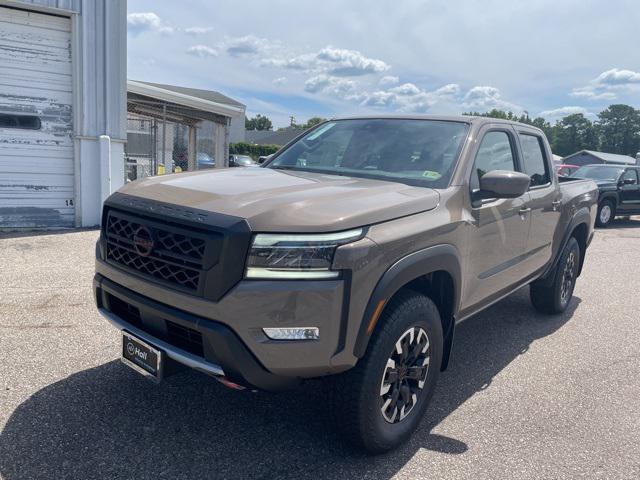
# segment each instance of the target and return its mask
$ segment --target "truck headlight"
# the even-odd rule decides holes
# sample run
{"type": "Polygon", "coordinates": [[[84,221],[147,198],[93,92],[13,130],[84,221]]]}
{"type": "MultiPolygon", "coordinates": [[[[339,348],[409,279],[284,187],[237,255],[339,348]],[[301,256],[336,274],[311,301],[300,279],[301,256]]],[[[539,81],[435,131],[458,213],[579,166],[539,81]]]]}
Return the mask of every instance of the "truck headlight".
{"type": "Polygon", "coordinates": [[[329,279],[338,277],[340,272],[330,270],[336,248],[341,245],[363,238],[364,230],[360,228],[342,232],[322,234],[258,234],[254,236],[247,262],[246,278],[251,279],[329,279]]]}

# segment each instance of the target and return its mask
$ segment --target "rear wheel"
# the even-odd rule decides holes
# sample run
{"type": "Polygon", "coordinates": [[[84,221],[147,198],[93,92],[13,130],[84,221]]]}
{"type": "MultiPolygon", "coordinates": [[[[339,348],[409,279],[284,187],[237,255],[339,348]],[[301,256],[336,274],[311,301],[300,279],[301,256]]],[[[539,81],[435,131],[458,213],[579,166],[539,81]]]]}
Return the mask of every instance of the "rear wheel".
{"type": "Polygon", "coordinates": [[[437,307],[428,297],[413,291],[402,291],[393,298],[385,309],[379,321],[379,326],[371,340],[365,355],[354,368],[334,378],[331,392],[333,413],[338,427],[353,444],[371,453],[380,453],[394,448],[408,439],[418,426],[432,396],[439,373],[442,356],[442,328],[437,307]]]}
{"type": "Polygon", "coordinates": [[[599,205],[597,214],[596,223],[597,227],[607,227],[613,220],[615,216],[615,206],[611,200],[603,200],[599,205]]]}
{"type": "Polygon", "coordinates": [[[553,275],[552,283],[547,280],[542,280],[534,282],[530,285],[530,296],[532,303],[536,309],[542,312],[551,314],[564,312],[569,304],[572,297],[579,270],[580,260],[580,248],[576,239],[571,237],[564,249],[558,264],[553,275]]]}

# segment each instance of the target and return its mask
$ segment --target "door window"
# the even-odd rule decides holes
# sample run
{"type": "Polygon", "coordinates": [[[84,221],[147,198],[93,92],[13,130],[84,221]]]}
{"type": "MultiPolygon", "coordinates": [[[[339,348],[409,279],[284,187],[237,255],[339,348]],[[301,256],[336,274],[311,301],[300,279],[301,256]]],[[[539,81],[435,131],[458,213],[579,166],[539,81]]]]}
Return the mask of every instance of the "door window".
{"type": "Polygon", "coordinates": [[[531,187],[543,185],[550,183],[550,176],[545,158],[543,142],[541,138],[535,135],[523,134],[519,134],[522,150],[525,173],[529,175],[531,179],[531,187]]]}
{"type": "Polygon", "coordinates": [[[638,178],[637,173],[635,170],[631,169],[624,172],[620,179],[622,181],[629,180],[633,180],[633,184],[638,184],[638,178]]]}
{"type": "Polygon", "coordinates": [[[489,171],[498,170],[516,171],[512,145],[510,137],[506,131],[490,131],[483,138],[475,158],[470,181],[470,188],[472,193],[479,191],[479,181],[481,177],[489,171]]]}

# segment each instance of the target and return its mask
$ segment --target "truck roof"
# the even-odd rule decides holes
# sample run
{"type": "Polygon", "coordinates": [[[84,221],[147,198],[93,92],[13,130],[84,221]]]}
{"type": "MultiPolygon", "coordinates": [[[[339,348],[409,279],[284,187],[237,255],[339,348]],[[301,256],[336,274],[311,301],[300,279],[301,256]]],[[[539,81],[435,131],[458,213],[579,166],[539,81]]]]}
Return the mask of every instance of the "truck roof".
{"type": "Polygon", "coordinates": [[[366,119],[397,119],[420,120],[429,120],[442,121],[461,122],[478,125],[486,123],[502,123],[512,125],[517,125],[531,128],[540,131],[537,127],[512,120],[501,119],[489,117],[469,115],[447,115],[425,114],[416,115],[398,114],[386,114],[382,115],[361,115],[337,117],[330,118],[333,120],[343,120],[366,119]]]}

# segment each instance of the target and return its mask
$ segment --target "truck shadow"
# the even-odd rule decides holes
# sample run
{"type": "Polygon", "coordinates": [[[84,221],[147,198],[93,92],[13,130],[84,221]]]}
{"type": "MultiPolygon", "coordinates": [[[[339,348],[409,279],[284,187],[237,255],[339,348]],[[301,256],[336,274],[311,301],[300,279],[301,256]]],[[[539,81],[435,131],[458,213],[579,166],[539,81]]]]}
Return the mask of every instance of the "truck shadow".
{"type": "Polygon", "coordinates": [[[529,304],[528,289],[524,289],[459,326],[452,365],[442,376],[431,406],[420,428],[409,443],[392,453],[372,458],[351,450],[333,430],[326,407],[324,387],[321,382],[311,382],[296,391],[280,394],[235,392],[200,374],[189,372],[172,377],[157,387],[115,361],[73,375],[38,391],[16,409],[0,435],[0,476],[8,480],[21,478],[316,478],[339,476],[343,478],[391,478],[422,448],[454,455],[465,453],[468,448],[463,438],[455,439],[433,434],[431,430],[477,392],[490,388],[492,379],[519,356],[525,354],[533,341],[551,334],[570,320],[581,299],[575,298],[566,314],[546,317],[537,314],[529,304]]]}
{"type": "Polygon", "coordinates": [[[640,217],[635,216],[628,218],[623,217],[621,218],[617,218],[613,220],[610,226],[611,229],[623,229],[636,228],[640,227],[640,217]]]}

